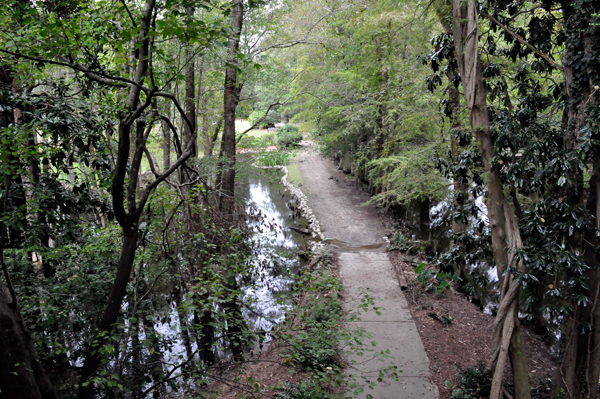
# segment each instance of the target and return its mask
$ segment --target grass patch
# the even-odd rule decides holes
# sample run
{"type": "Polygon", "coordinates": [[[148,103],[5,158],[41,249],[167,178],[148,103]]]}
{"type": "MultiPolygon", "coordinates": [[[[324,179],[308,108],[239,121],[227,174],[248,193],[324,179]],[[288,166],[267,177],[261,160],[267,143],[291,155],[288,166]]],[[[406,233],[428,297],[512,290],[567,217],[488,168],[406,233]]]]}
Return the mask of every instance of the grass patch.
{"type": "Polygon", "coordinates": [[[289,182],[298,183],[304,183],[304,180],[298,164],[296,164],[298,163],[291,161],[287,167],[288,171],[288,180],[289,182]]]}
{"type": "Polygon", "coordinates": [[[273,134],[275,133],[266,129],[254,129],[249,132],[246,134],[255,137],[262,137],[269,134],[273,134]]]}

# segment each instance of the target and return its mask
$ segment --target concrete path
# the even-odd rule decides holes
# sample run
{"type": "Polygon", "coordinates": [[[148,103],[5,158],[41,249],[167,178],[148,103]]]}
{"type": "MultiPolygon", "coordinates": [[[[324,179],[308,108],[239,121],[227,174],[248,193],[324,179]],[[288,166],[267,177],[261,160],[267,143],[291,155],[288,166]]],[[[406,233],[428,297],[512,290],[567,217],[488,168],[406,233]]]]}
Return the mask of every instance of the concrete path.
{"type": "Polygon", "coordinates": [[[318,219],[325,237],[334,239],[333,246],[339,255],[340,271],[345,290],[345,307],[348,312],[355,310],[363,291],[376,298],[375,305],[382,308],[380,316],[373,311],[361,315],[360,321],[351,322],[351,327],[362,327],[372,335],[372,341],[377,341],[376,352],[388,350],[392,358],[382,362],[368,353],[363,356],[350,356],[351,365],[346,374],[358,377],[357,382],[363,381],[362,377],[375,381],[381,369],[391,365],[398,366],[399,381],[386,379],[372,390],[368,389],[357,398],[365,398],[368,393],[375,399],[405,399],[413,398],[438,399],[437,387],[429,381],[429,362],[418,332],[409,312],[405,297],[399,287],[393,267],[384,251],[385,246],[380,219],[374,207],[361,206],[370,197],[336,169],[331,162],[320,157],[310,146],[296,159],[304,180],[302,188],[314,213],[318,219]]]}

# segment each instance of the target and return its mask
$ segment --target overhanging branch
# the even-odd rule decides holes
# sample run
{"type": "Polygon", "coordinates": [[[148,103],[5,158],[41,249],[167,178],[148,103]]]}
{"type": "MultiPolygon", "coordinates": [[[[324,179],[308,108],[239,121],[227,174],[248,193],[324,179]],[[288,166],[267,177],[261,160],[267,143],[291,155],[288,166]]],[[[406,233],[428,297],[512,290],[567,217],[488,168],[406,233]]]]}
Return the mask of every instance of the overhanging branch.
{"type": "Polygon", "coordinates": [[[90,70],[80,66],[65,62],[29,56],[0,48],[0,53],[3,53],[11,55],[15,57],[46,64],[62,66],[67,67],[76,71],[84,73],[90,79],[103,84],[123,88],[128,86],[126,85],[132,85],[136,86],[147,93],[150,89],[131,80],[125,78],[112,76],[101,72],[90,70]],[[122,82],[126,84],[123,84],[116,83],[118,82],[122,82]]]}
{"type": "Polygon", "coordinates": [[[536,48],[525,40],[524,38],[512,31],[506,26],[500,22],[495,18],[491,15],[484,11],[480,11],[481,15],[491,20],[500,27],[506,32],[512,36],[536,54],[541,57],[545,60],[551,65],[555,68],[561,71],[565,71],[563,67],[555,62],[548,54],[543,53],[536,48]]]}

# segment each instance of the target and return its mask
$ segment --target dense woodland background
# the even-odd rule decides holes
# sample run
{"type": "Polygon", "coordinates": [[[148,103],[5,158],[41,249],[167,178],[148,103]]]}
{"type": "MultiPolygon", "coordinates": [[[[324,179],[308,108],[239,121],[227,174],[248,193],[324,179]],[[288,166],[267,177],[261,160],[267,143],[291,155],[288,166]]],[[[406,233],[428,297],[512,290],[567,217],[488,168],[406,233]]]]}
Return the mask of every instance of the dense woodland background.
{"type": "MultiPolygon", "coordinates": [[[[145,397],[176,392],[183,397],[202,397],[227,362],[243,361],[249,348],[264,335],[243,321],[244,297],[239,283],[253,274],[254,233],[247,221],[255,217],[239,198],[235,181],[251,161],[238,152],[240,147],[251,152],[278,143],[281,153],[299,140],[296,125],[346,172],[369,185],[373,201],[403,220],[391,238],[397,248],[408,250],[416,246],[439,252],[438,269],[454,277],[468,295],[476,297],[483,287],[494,297],[494,351],[487,365],[491,371],[491,398],[503,397],[502,377],[507,363],[512,365],[515,398],[531,398],[520,334],[523,324],[556,338],[552,348],[557,360],[552,398],[597,398],[600,369],[600,278],[598,244],[600,233],[600,46],[600,4],[594,0],[534,1],[248,0],[47,1],[5,0],[0,10],[0,204],[2,208],[0,251],[3,274],[0,284],[0,398],[145,397]],[[157,326],[178,318],[186,356],[169,360],[160,356],[176,343],[157,326]],[[252,129],[290,123],[275,138],[236,130],[235,119],[249,119],[252,129]],[[490,281],[488,270],[495,270],[498,281],[490,281]]],[[[263,156],[263,164],[284,164],[288,156],[263,156]]]]}

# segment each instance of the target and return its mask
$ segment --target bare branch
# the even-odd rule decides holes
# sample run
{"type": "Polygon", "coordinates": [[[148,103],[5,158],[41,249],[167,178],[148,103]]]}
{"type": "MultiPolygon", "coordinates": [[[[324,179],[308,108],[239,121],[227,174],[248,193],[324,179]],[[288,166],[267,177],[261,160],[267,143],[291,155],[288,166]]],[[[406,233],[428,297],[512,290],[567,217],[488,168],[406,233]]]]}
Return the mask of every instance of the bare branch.
{"type": "Polygon", "coordinates": [[[150,152],[149,151],[145,145],[144,147],[144,152],[148,160],[150,168],[155,177],[158,178],[160,175],[155,168],[154,162],[150,152]]]}
{"type": "Polygon", "coordinates": [[[184,111],[176,97],[173,94],[161,92],[157,92],[155,95],[159,97],[163,97],[171,99],[175,105],[185,122],[189,127],[191,131],[195,131],[193,123],[192,123],[186,115],[185,111],[184,111]]]}
{"type": "Polygon", "coordinates": [[[159,115],[160,119],[166,122],[168,126],[173,133],[174,139],[175,139],[176,149],[178,152],[179,157],[183,152],[182,146],[177,133],[177,129],[176,128],[168,117],[164,115],[159,115]]]}

